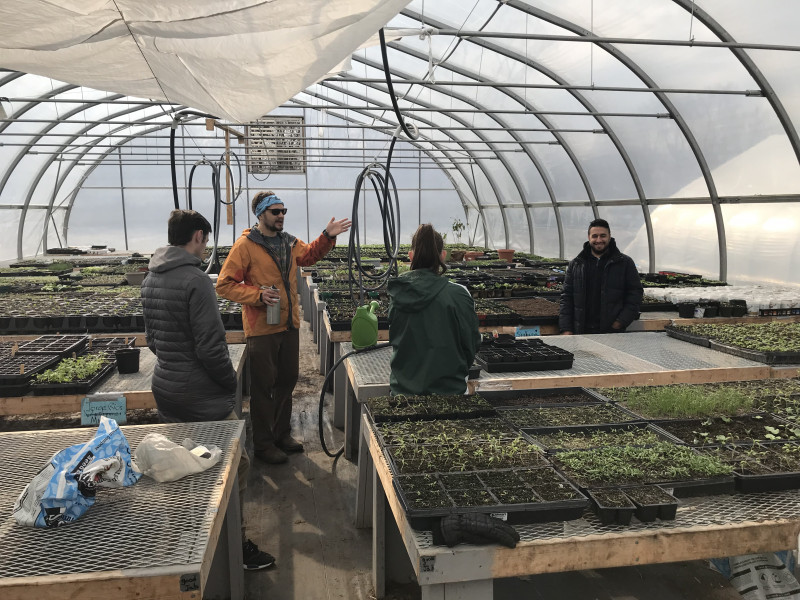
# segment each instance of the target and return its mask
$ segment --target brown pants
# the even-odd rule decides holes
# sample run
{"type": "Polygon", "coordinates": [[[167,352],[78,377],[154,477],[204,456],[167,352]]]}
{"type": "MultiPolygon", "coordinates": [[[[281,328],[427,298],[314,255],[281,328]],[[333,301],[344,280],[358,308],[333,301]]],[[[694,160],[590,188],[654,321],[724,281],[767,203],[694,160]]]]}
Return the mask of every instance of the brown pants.
{"type": "Polygon", "coordinates": [[[295,329],[269,335],[249,337],[247,341],[247,349],[250,362],[250,413],[252,422],[254,449],[256,453],[266,449],[291,431],[292,393],[297,382],[299,369],[299,331],[295,329]]]}

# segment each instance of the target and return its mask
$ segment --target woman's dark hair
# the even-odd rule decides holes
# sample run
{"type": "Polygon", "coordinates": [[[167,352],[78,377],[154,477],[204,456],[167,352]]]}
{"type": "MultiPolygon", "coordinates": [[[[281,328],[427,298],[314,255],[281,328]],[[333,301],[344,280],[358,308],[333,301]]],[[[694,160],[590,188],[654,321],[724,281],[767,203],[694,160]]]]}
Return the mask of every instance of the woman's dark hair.
{"type": "Polygon", "coordinates": [[[211,225],[205,217],[197,211],[191,210],[173,210],[170,214],[168,222],[168,244],[174,246],[183,246],[190,242],[195,231],[202,230],[204,235],[208,235],[212,230],[211,225]]]}
{"type": "Polygon", "coordinates": [[[443,237],[435,230],[431,224],[422,224],[413,235],[411,244],[414,255],[411,264],[411,270],[422,269],[428,269],[437,274],[445,273],[447,267],[440,257],[444,247],[443,237]]]}

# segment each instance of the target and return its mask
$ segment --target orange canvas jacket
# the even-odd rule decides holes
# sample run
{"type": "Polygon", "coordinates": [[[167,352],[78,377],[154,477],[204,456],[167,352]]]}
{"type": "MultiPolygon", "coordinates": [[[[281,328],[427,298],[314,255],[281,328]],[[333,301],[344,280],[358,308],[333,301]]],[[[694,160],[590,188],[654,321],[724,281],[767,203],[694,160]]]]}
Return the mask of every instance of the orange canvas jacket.
{"type": "Polygon", "coordinates": [[[297,295],[297,266],[309,266],[314,264],[325,256],[335,245],[335,240],[321,235],[309,245],[291,236],[291,265],[287,282],[283,280],[278,264],[269,252],[263,246],[247,237],[250,232],[248,227],[233,246],[223,266],[218,278],[216,287],[217,295],[242,304],[243,329],[246,337],[274,334],[289,329],[289,310],[291,297],[292,328],[298,329],[300,325],[299,302],[297,295]],[[267,325],[266,306],[261,300],[261,287],[273,285],[280,290],[281,312],[280,323],[275,325],[267,325]],[[290,296],[287,297],[287,283],[290,296]]]}

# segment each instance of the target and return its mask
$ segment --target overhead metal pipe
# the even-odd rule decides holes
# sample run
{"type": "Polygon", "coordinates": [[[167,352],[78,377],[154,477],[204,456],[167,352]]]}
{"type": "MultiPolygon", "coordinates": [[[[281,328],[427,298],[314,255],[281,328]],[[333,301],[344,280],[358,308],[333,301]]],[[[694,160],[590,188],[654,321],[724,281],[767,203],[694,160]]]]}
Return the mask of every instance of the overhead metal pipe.
{"type": "Polygon", "coordinates": [[[474,31],[468,31],[457,29],[436,29],[431,32],[432,35],[441,35],[462,38],[493,38],[523,40],[535,40],[561,42],[578,42],[600,44],[620,44],[666,46],[719,48],[724,49],[739,49],[766,50],[795,52],[800,51],[800,46],[793,45],[740,42],[688,40],[632,38],[622,37],[608,37],[592,35],[580,36],[524,33],[474,31]]]}

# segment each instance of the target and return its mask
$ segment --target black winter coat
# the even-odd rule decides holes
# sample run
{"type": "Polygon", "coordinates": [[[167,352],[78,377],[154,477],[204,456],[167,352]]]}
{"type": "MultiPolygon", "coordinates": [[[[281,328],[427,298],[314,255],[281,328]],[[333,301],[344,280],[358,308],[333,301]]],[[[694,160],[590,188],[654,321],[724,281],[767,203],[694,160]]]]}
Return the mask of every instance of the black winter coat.
{"type": "MultiPolygon", "coordinates": [[[[601,276],[601,295],[600,322],[601,332],[624,331],[639,315],[639,309],[643,295],[643,289],[637,269],[632,259],[619,251],[613,238],[611,238],[607,252],[610,253],[601,276]],[[618,331],[612,328],[613,321],[619,321],[622,326],[618,331]]],[[[562,332],[569,331],[575,334],[584,333],[586,328],[586,304],[587,298],[585,266],[587,260],[593,260],[590,244],[586,242],[581,253],[572,260],[567,269],[560,304],[559,327],[562,332]]]]}
{"type": "Polygon", "coordinates": [[[237,382],[228,351],[225,332],[219,312],[213,284],[207,275],[199,269],[200,259],[179,247],[169,246],[157,249],[150,262],[149,273],[143,282],[141,290],[147,345],[157,358],[152,381],[152,389],[161,417],[168,421],[208,421],[225,419],[234,409],[237,382]]]}

